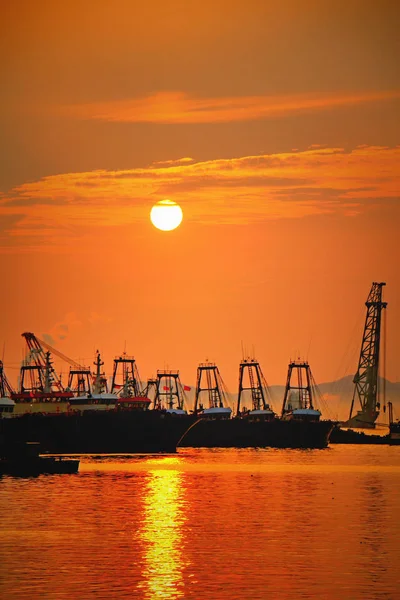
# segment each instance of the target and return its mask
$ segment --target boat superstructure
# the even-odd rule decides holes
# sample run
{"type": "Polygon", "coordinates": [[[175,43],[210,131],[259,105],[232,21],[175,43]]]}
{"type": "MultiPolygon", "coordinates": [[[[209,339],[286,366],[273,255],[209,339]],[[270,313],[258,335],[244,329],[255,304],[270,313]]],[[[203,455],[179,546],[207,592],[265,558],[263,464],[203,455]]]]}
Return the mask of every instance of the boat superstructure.
{"type": "Polygon", "coordinates": [[[185,434],[179,445],[187,447],[253,448],[257,447],[294,448],[326,448],[333,425],[332,421],[320,420],[321,413],[313,407],[312,378],[308,363],[291,363],[289,367],[290,373],[288,377],[289,384],[285,397],[283,416],[278,419],[267,400],[268,396],[263,394],[266,384],[258,362],[254,360],[241,361],[239,385],[238,412],[234,418],[230,418],[230,409],[225,410],[222,389],[218,381],[218,372],[214,364],[206,363],[199,366],[196,400],[203,391],[208,394],[210,405],[209,409],[196,405],[198,420],[185,434]],[[251,410],[245,410],[242,404],[244,391],[251,397],[251,410]],[[291,380],[292,371],[300,372],[303,379],[299,384],[291,380]],[[206,381],[205,385],[201,384],[203,377],[206,381]]]}
{"type": "Polygon", "coordinates": [[[382,301],[382,289],[386,284],[382,282],[373,282],[366,303],[367,310],[358,367],[353,380],[354,384],[354,391],[351,404],[349,420],[341,425],[342,427],[355,428],[374,429],[380,410],[379,367],[382,313],[386,315],[387,302],[382,301]],[[358,399],[360,410],[353,416],[354,405],[358,399]]]}
{"type": "Polygon", "coordinates": [[[314,407],[314,394],[316,387],[315,381],[312,375],[310,367],[307,361],[299,361],[290,361],[288,368],[287,380],[283,400],[281,416],[282,420],[319,421],[322,413],[314,407]]]}
{"type": "Polygon", "coordinates": [[[108,393],[107,379],[105,374],[102,370],[104,363],[101,358],[100,352],[96,351],[96,361],[93,363],[96,368],[95,372],[92,376],[92,383],[90,387],[90,377],[89,380],[89,390],[85,389],[85,393],[71,398],[69,404],[69,409],[72,410],[84,411],[91,410],[110,410],[115,408],[118,398],[116,394],[108,393]]]}
{"type": "Polygon", "coordinates": [[[11,397],[13,390],[8,380],[4,371],[4,366],[2,361],[0,361],[0,418],[5,418],[10,417],[14,414],[15,401],[11,397]]]}
{"type": "Polygon", "coordinates": [[[88,396],[91,392],[92,374],[90,368],[83,366],[77,365],[75,366],[71,366],[70,368],[68,380],[68,389],[72,392],[74,396],[88,396]]]}
{"type": "Polygon", "coordinates": [[[254,359],[243,359],[239,366],[239,385],[237,407],[237,416],[251,420],[270,420],[276,417],[275,413],[273,409],[270,394],[269,387],[263,374],[259,362],[254,359]],[[250,401],[250,408],[246,407],[244,402],[250,401]]]}
{"type": "MultiPolygon", "coordinates": [[[[53,349],[54,353],[71,365],[69,384],[71,389],[64,389],[52,364],[51,351],[44,349],[49,346],[30,333],[24,335],[30,346],[28,355],[23,364],[20,389],[9,394],[16,396],[15,405],[20,411],[15,410],[12,418],[0,418],[0,438],[6,445],[22,444],[33,441],[40,443],[43,452],[58,454],[83,453],[142,453],[175,452],[178,442],[195,418],[186,414],[178,417],[165,410],[147,410],[150,403],[149,399],[139,395],[140,403],[135,401],[135,384],[131,377],[126,356],[118,357],[116,367],[125,362],[126,370],[119,391],[121,395],[116,395],[117,388],[110,394],[107,388],[107,379],[103,370],[103,362],[98,351],[96,356],[94,373],[53,349]]],[[[10,399],[4,399],[4,415],[9,413],[10,399]]],[[[115,376],[114,387],[119,385],[115,376]]],[[[3,384],[6,379],[3,372],[3,384]]]]}
{"type": "Polygon", "coordinates": [[[116,406],[118,410],[148,410],[150,406],[151,401],[144,392],[140,391],[142,387],[138,370],[134,356],[129,356],[124,352],[122,355],[115,357],[111,387],[111,393],[118,396],[116,406]]]}
{"type": "Polygon", "coordinates": [[[197,378],[194,411],[198,417],[210,419],[230,419],[232,411],[227,405],[226,394],[224,389],[225,387],[217,365],[208,361],[199,364],[197,371],[197,378]],[[208,398],[208,408],[203,404],[208,398]]]}
{"type": "Polygon", "coordinates": [[[186,415],[187,413],[185,406],[186,402],[184,387],[181,382],[179,374],[179,371],[167,370],[158,370],[156,379],[154,405],[155,409],[163,409],[172,414],[179,415],[186,415]]]}
{"type": "Polygon", "coordinates": [[[45,343],[37,338],[33,333],[27,332],[22,334],[27,344],[28,351],[22,363],[20,370],[19,386],[17,391],[12,393],[11,397],[15,402],[14,414],[19,414],[41,412],[39,413],[54,412],[64,412],[67,410],[69,401],[73,396],[72,392],[65,390],[59,377],[53,365],[51,350],[45,350],[45,343]]]}

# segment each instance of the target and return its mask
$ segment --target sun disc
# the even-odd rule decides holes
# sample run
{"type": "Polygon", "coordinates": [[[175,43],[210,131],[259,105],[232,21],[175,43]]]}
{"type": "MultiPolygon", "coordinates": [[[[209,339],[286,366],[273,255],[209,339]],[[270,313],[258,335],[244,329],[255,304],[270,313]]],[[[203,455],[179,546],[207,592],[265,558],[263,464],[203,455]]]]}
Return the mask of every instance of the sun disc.
{"type": "Polygon", "coordinates": [[[153,225],[160,230],[165,231],[171,231],[178,227],[182,221],[183,217],[183,213],[181,207],[173,201],[167,199],[157,202],[152,208],[150,214],[150,219],[153,225]]]}

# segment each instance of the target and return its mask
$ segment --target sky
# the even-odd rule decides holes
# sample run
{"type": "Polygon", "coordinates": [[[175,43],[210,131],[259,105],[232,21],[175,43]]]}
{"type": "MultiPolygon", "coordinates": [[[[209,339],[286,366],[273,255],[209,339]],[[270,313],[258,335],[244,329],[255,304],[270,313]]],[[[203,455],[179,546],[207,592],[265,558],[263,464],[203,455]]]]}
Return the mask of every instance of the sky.
{"type": "Polygon", "coordinates": [[[8,377],[15,383],[24,347],[21,332],[31,331],[69,357],[81,363],[92,363],[98,348],[110,374],[114,357],[124,351],[135,356],[143,380],[161,369],[179,369],[183,383],[195,384],[197,364],[206,360],[215,361],[230,392],[237,391],[238,364],[243,355],[258,357],[269,384],[284,384],[289,359],[308,359],[317,382],[332,381],[356,371],[366,310],[364,304],[373,281],[386,281],[387,318],[386,377],[400,382],[400,286],[398,240],[400,229],[400,86],[398,70],[400,9],[398,2],[285,0],[97,1],[2,1],[0,22],[1,80],[0,107],[0,273],[2,282],[0,344],[8,377]],[[167,198],[181,205],[184,216],[181,226],[172,232],[157,231],[148,220],[152,205],[167,198]]]}

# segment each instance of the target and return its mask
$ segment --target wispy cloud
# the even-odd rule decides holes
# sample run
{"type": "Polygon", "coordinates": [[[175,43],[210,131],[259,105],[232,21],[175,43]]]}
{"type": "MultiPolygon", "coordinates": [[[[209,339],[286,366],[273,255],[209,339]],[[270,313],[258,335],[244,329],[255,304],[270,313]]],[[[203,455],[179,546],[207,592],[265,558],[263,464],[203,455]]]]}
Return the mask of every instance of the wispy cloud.
{"type": "Polygon", "coordinates": [[[368,206],[395,202],[399,199],[400,179],[400,148],[361,146],[349,152],[339,148],[327,148],[315,146],[307,150],[277,154],[248,156],[199,162],[188,160],[160,163],[144,168],[115,171],[100,170],[51,176],[16,187],[6,196],[0,197],[0,211],[4,224],[0,230],[0,242],[5,246],[36,249],[46,244],[68,247],[70,238],[84,235],[88,229],[127,225],[148,222],[150,207],[158,200],[169,197],[181,204],[187,221],[208,224],[247,224],[271,219],[300,218],[311,215],[338,214],[351,217],[361,212],[368,206]]]}
{"type": "Polygon", "coordinates": [[[400,98],[400,90],[378,92],[374,91],[333,93],[298,94],[292,95],[268,96],[217,97],[213,98],[191,96],[179,91],[159,92],[141,97],[123,100],[67,106],[58,109],[64,114],[80,118],[117,122],[174,124],[216,123],[255,120],[280,117],[291,114],[330,109],[367,103],[381,102],[400,98]]]}

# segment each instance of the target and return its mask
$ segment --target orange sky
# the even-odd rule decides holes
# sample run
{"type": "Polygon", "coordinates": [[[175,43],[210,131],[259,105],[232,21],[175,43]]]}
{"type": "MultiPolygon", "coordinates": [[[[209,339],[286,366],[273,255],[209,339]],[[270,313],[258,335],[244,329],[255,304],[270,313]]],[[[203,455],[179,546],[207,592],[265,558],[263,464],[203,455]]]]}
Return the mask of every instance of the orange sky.
{"type": "Polygon", "coordinates": [[[318,382],[332,380],[356,371],[367,294],[373,281],[386,281],[385,298],[388,305],[387,378],[399,381],[400,285],[398,258],[400,166],[399,8],[395,2],[343,1],[179,1],[13,2],[2,2],[0,48],[2,55],[0,206],[0,272],[2,279],[0,342],[5,343],[5,363],[11,379],[15,380],[23,346],[20,334],[29,330],[52,341],[63,354],[90,362],[97,347],[103,352],[109,373],[113,356],[125,349],[135,355],[143,379],[166,367],[179,369],[185,382],[194,384],[197,364],[206,359],[215,360],[231,392],[235,392],[242,343],[250,353],[254,350],[270,383],[284,383],[289,357],[308,357],[318,382]],[[148,220],[153,203],[167,197],[181,204],[185,220],[175,232],[157,232],[148,220]]]}

